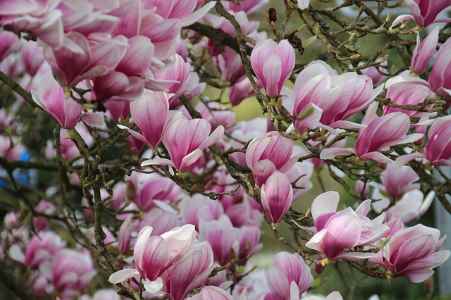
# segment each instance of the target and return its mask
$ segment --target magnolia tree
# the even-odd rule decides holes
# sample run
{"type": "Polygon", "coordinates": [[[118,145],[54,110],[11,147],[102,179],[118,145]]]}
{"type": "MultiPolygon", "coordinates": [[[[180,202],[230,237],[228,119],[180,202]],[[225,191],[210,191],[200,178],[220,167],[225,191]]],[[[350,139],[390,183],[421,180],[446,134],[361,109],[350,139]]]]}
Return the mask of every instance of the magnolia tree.
{"type": "Polygon", "coordinates": [[[451,117],[447,114],[451,101],[451,31],[444,12],[451,6],[451,0],[367,1],[360,0],[330,1],[281,0],[270,3],[258,0],[0,0],[0,212],[4,219],[0,235],[0,276],[2,286],[18,299],[92,299],[245,300],[352,299],[356,285],[320,290],[321,283],[338,273],[345,285],[353,273],[387,282],[404,276],[412,285],[425,282],[431,291],[433,271],[448,259],[451,251],[440,249],[445,239],[437,228],[422,225],[422,217],[434,201],[451,214],[451,184],[445,168],[451,165],[451,117]],[[262,247],[261,235],[274,234],[281,247],[262,247]],[[316,192],[313,202],[304,194],[311,189],[316,192]],[[259,116],[253,119],[239,117],[235,114],[259,116]],[[340,192],[324,188],[334,185],[340,192]]]}

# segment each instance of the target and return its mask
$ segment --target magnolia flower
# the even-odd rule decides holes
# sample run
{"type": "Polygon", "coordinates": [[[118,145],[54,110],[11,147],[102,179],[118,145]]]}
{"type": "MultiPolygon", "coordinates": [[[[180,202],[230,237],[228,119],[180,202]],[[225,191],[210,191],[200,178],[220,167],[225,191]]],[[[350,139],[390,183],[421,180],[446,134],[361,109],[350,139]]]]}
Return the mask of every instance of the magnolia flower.
{"type": "MultiPolygon", "coordinates": [[[[429,97],[433,95],[433,93],[428,83],[420,78],[413,80],[402,81],[390,84],[389,85],[387,81],[387,92],[386,97],[394,103],[398,105],[415,105],[422,104],[429,97]]],[[[384,113],[387,114],[393,112],[402,112],[410,116],[419,115],[420,113],[414,110],[410,110],[404,109],[388,106],[384,107],[384,113]]]]}
{"type": "Polygon", "coordinates": [[[64,249],[55,256],[52,265],[52,282],[56,290],[60,292],[63,296],[66,295],[70,296],[78,293],[87,288],[96,272],[94,268],[93,262],[88,252],[80,252],[68,249],[64,249]]]}
{"type": "Polygon", "coordinates": [[[425,72],[429,66],[429,62],[432,57],[436,52],[436,48],[438,43],[439,33],[439,28],[434,28],[423,41],[420,41],[419,34],[417,37],[417,44],[414,50],[411,61],[411,70],[417,74],[421,74],[425,72]]]}
{"type": "Polygon", "coordinates": [[[14,51],[18,44],[19,40],[15,34],[7,31],[0,31],[0,61],[1,61],[13,51],[14,51]]]}
{"type": "Polygon", "coordinates": [[[256,183],[260,185],[264,183],[267,179],[275,170],[279,170],[282,172],[288,171],[293,166],[297,159],[297,158],[293,153],[293,145],[292,141],[284,137],[279,132],[269,132],[263,137],[252,140],[249,144],[246,151],[246,161],[247,165],[251,170],[256,181],[256,183]]]}
{"type": "Polygon", "coordinates": [[[190,249],[195,238],[195,229],[193,225],[188,224],[181,227],[177,227],[159,236],[151,236],[153,228],[149,226],[144,227],[139,233],[134,248],[134,262],[136,269],[124,269],[116,272],[110,275],[109,281],[114,284],[118,284],[136,276],[140,276],[150,282],[156,281],[170,266],[190,249]]]}
{"type": "Polygon", "coordinates": [[[232,248],[234,244],[237,240],[237,230],[233,226],[229,219],[226,215],[222,215],[218,220],[205,221],[201,221],[199,225],[199,230],[200,240],[206,241],[210,244],[214,254],[215,259],[220,265],[224,265],[232,258],[233,254],[232,248]]]}
{"type": "Polygon", "coordinates": [[[412,17],[416,23],[422,26],[427,26],[434,22],[436,18],[439,13],[450,5],[449,0],[438,0],[434,1],[424,0],[408,0],[407,3],[411,11],[412,17]]]}
{"type": "Polygon", "coordinates": [[[306,246],[322,253],[328,258],[333,259],[354,259],[371,257],[373,253],[352,252],[352,249],[357,246],[362,246],[371,244],[382,238],[388,227],[382,224],[383,218],[379,218],[372,220],[365,216],[369,213],[370,201],[368,200],[362,203],[355,212],[351,207],[338,212],[336,210],[338,203],[338,194],[335,192],[329,192],[320,195],[314,201],[312,205],[312,212],[316,233],[306,244],[306,246]]]}
{"type": "Polygon", "coordinates": [[[384,248],[374,260],[383,266],[395,276],[406,276],[411,282],[418,283],[424,281],[433,275],[433,269],[444,263],[450,257],[450,250],[439,250],[443,242],[444,238],[440,239],[440,233],[438,229],[424,226],[420,224],[412,227],[403,229],[394,234],[384,248]]]}
{"type": "Polygon", "coordinates": [[[346,127],[348,124],[344,120],[367,107],[380,92],[380,89],[374,90],[372,81],[367,75],[359,75],[355,73],[345,73],[340,75],[328,65],[321,61],[313,61],[298,74],[294,88],[290,95],[290,101],[294,103],[292,113],[296,119],[295,126],[301,133],[305,127],[320,126],[311,122],[310,126],[306,125],[304,120],[308,115],[308,110],[314,108],[319,120],[321,124],[333,127],[346,127]]]}
{"type": "Polygon", "coordinates": [[[229,99],[231,104],[235,106],[239,104],[245,99],[253,95],[254,91],[250,81],[247,77],[244,77],[240,79],[231,87],[229,95],[229,99]]]}
{"type": "Polygon", "coordinates": [[[419,176],[416,173],[411,167],[407,166],[403,166],[397,163],[391,163],[387,164],[386,168],[381,174],[381,181],[384,186],[386,192],[391,196],[395,198],[399,198],[408,191],[413,190],[419,188],[419,184],[414,183],[419,180],[419,176]]]}
{"type": "Polygon", "coordinates": [[[192,297],[187,298],[187,300],[232,300],[232,297],[227,292],[220,288],[215,286],[204,286],[199,293],[192,297]]]}
{"type": "Polygon", "coordinates": [[[239,258],[245,260],[251,256],[261,248],[260,240],[261,232],[260,228],[257,226],[243,226],[237,229],[239,245],[238,246],[238,252],[237,254],[239,258]]]}
{"type": "Polygon", "coordinates": [[[202,221],[206,222],[207,221],[218,220],[222,216],[224,212],[223,207],[219,201],[216,201],[201,195],[197,194],[192,197],[187,198],[182,201],[180,205],[181,212],[182,218],[184,223],[191,224],[195,225],[197,229],[202,221]]]}
{"type": "Polygon", "coordinates": [[[273,261],[273,266],[266,272],[266,276],[270,292],[265,297],[265,299],[300,299],[300,295],[304,292],[311,286],[313,279],[309,268],[300,255],[296,254],[291,254],[287,252],[281,252],[276,254],[273,261]]]}
{"type": "Polygon", "coordinates": [[[191,98],[200,94],[204,88],[205,84],[200,84],[197,74],[192,71],[192,67],[189,63],[184,61],[182,57],[176,54],[172,62],[165,66],[164,68],[157,72],[156,77],[160,80],[171,82],[166,90],[171,96],[169,100],[171,108],[177,107],[180,103],[178,99],[179,97],[184,96],[191,98]]]}
{"type": "Polygon", "coordinates": [[[293,202],[293,191],[291,183],[286,175],[280,172],[275,171],[266,181],[262,186],[261,191],[261,200],[262,204],[265,214],[272,223],[279,223],[284,216],[287,212],[293,202]]]}
{"type": "Polygon", "coordinates": [[[441,118],[434,121],[428,132],[428,141],[425,147],[425,158],[435,165],[451,165],[451,116],[446,116],[448,117],[441,118]]]}
{"type": "Polygon", "coordinates": [[[130,111],[133,120],[140,130],[140,132],[124,127],[120,127],[127,129],[132,136],[153,148],[156,148],[159,144],[165,132],[169,117],[169,103],[168,94],[161,92],[155,92],[145,89],[141,96],[130,104],[130,111]]]}
{"type": "Polygon", "coordinates": [[[441,95],[446,96],[450,95],[451,84],[451,80],[447,73],[451,66],[451,59],[449,53],[451,50],[451,38],[448,38],[446,42],[440,46],[440,48],[438,52],[430,74],[428,78],[432,90],[441,95]]]}
{"type": "Polygon", "coordinates": [[[355,154],[360,158],[373,160],[383,164],[393,162],[381,152],[390,150],[390,147],[403,144],[415,142],[422,138],[423,134],[414,133],[408,134],[410,127],[410,121],[408,115],[400,112],[393,112],[380,117],[372,112],[377,106],[369,107],[358,136],[354,149],[333,147],[323,150],[320,155],[320,159],[331,159],[337,156],[355,154]]]}
{"type": "Polygon", "coordinates": [[[212,250],[209,244],[205,242],[196,244],[188,251],[173,265],[163,274],[163,280],[166,292],[169,294],[171,300],[180,300],[184,299],[187,293],[203,285],[207,280],[209,275],[213,269],[214,263],[212,250]]]}
{"type": "Polygon", "coordinates": [[[203,150],[216,143],[222,138],[224,130],[223,126],[218,126],[212,133],[210,124],[207,120],[201,119],[188,119],[177,113],[169,122],[163,137],[163,143],[168,151],[172,162],[167,162],[174,166],[177,170],[186,171],[191,170],[203,155],[203,150]]]}
{"type": "Polygon", "coordinates": [[[127,53],[128,45],[127,38],[121,35],[113,37],[107,34],[102,34],[98,33],[92,34],[87,38],[83,35],[76,32],[71,32],[65,35],[64,41],[62,46],[53,50],[53,58],[50,60],[57,73],[67,86],[71,86],[75,85],[84,79],[89,79],[101,76],[105,76],[116,68],[127,53]]]}
{"type": "Polygon", "coordinates": [[[44,262],[52,260],[55,255],[64,248],[65,244],[63,240],[55,233],[50,231],[44,231],[46,232],[41,232],[37,235],[33,237],[27,245],[25,253],[25,257],[24,264],[32,268],[36,268],[40,266],[44,262]]]}
{"type": "Polygon", "coordinates": [[[257,44],[253,50],[250,58],[251,62],[252,68],[261,84],[269,97],[276,97],[280,95],[280,92],[285,82],[289,77],[294,68],[295,60],[295,56],[294,49],[287,40],[283,40],[278,44],[272,40],[268,39],[257,44]]]}
{"type": "Polygon", "coordinates": [[[82,108],[80,104],[70,98],[65,96],[63,88],[59,85],[53,77],[50,67],[47,63],[43,63],[32,80],[30,89],[34,100],[42,109],[50,114],[58,123],[61,127],[69,129],[74,128],[80,118],[82,108]]]}

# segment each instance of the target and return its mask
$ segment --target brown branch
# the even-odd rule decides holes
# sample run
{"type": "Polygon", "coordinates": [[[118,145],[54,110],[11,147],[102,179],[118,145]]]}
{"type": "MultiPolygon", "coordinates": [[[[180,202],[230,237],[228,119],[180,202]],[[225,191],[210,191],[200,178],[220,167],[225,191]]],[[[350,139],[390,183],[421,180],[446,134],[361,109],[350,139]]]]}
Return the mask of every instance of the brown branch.
{"type": "Polygon", "coordinates": [[[10,78],[4,73],[0,70],[0,81],[2,82],[7,86],[13,91],[19,95],[29,104],[36,108],[43,109],[38,105],[36,104],[30,92],[27,91],[21,86],[16,82],[10,78]]]}

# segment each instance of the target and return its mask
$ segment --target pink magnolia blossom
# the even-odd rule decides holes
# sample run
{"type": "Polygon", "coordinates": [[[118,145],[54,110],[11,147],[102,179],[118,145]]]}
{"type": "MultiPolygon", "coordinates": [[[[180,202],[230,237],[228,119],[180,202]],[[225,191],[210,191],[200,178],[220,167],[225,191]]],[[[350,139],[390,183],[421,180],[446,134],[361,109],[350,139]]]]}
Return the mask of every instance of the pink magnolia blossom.
{"type": "Polygon", "coordinates": [[[293,203],[293,191],[291,183],[286,175],[280,172],[275,171],[266,181],[262,186],[261,191],[261,200],[262,204],[265,214],[272,223],[279,223],[293,203]]]}
{"type": "Polygon", "coordinates": [[[231,205],[226,208],[226,213],[229,217],[231,221],[234,226],[239,227],[247,225],[252,226],[256,226],[260,225],[262,219],[261,208],[252,204],[256,201],[248,198],[242,200],[242,202],[231,205]]]}
{"type": "Polygon", "coordinates": [[[372,80],[367,76],[354,73],[346,73],[339,75],[329,66],[325,63],[320,61],[316,61],[311,63],[298,74],[294,88],[290,96],[290,100],[294,103],[292,113],[296,120],[295,125],[302,133],[304,114],[313,107],[319,108],[320,123],[334,127],[347,126],[344,120],[367,107],[374,99],[380,91],[374,90],[372,80]]]}
{"type": "Polygon", "coordinates": [[[44,51],[42,47],[39,47],[37,43],[33,41],[27,41],[23,46],[21,50],[21,55],[24,66],[27,73],[32,76],[35,76],[38,71],[40,67],[44,62],[45,58],[44,55],[44,51]]]}
{"type": "Polygon", "coordinates": [[[225,265],[233,256],[232,246],[237,240],[237,232],[227,216],[223,215],[217,220],[205,221],[201,221],[199,227],[200,240],[206,241],[210,244],[214,254],[215,260],[221,265],[225,265]]]}
{"type": "Polygon", "coordinates": [[[313,281],[313,278],[309,268],[302,258],[299,254],[293,254],[286,252],[280,252],[274,256],[273,265],[266,273],[266,276],[270,292],[264,299],[281,299],[300,299],[300,295],[310,287],[313,281]]]}
{"type": "Polygon", "coordinates": [[[155,92],[145,89],[141,96],[130,104],[130,110],[131,116],[134,122],[140,130],[139,132],[129,129],[128,130],[132,136],[145,143],[152,148],[156,148],[159,144],[165,132],[169,117],[169,100],[167,94],[160,92],[155,92]]]}
{"type": "Polygon", "coordinates": [[[173,165],[177,170],[186,171],[192,169],[202,156],[203,154],[203,150],[214,144],[222,138],[224,130],[222,126],[217,127],[212,133],[211,130],[211,125],[207,120],[201,119],[188,119],[178,114],[172,117],[167,126],[163,139],[163,143],[168,151],[173,165]]]}
{"type": "Polygon", "coordinates": [[[294,68],[295,60],[295,53],[293,48],[287,40],[283,40],[278,44],[272,40],[268,39],[259,43],[253,50],[251,56],[251,62],[252,68],[261,84],[269,97],[276,97],[280,95],[280,92],[285,82],[289,77],[294,68]]]}
{"type": "Polygon", "coordinates": [[[429,66],[429,62],[432,57],[436,52],[437,44],[438,44],[439,32],[438,28],[434,28],[429,35],[421,42],[419,36],[417,36],[417,44],[414,50],[411,61],[411,70],[417,74],[421,74],[425,72],[429,66]]]}
{"type": "Polygon", "coordinates": [[[381,181],[384,186],[386,192],[391,196],[395,198],[399,198],[405,193],[411,190],[419,188],[419,184],[414,183],[419,180],[419,176],[416,173],[411,167],[407,166],[403,166],[397,163],[391,163],[386,166],[385,170],[381,174],[381,181]]]}
{"type": "MultiPolygon", "coordinates": [[[[425,197],[420,190],[413,190],[404,194],[399,201],[398,201],[386,211],[388,223],[395,225],[396,220],[400,220],[404,223],[408,223],[420,217],[425,214],[431,205],[433,200],[435,196],[435,192],[431,192],[425,197]]],[[[393,227],[388,224],[390,228],[393,227]]]]}
{"type": "Polygon", "coordinates": [[[11,140],[11,138],[6,136],[0,135],[0,156],[8,160],[19,160],[21,152],[23,149],[22,145],[14,143],[15,142],[11,140]]]}
{"type": "Polygon", "coordinates": [[[120,283],[138,275],[147,280],[154,281],[158,278],[178,259],[190,249],[194,240],[196,232],[193,225],[183,225],[185,226],[175,228],[159,236],[151,236],[152,232],[152,227],[148,226],[144,227],[140,232],[137,238],[134,248],[134,261],[136,269],[124,269],[111,274],[109,281],[114,284],[120,283]]]}
{"type": "MultiPolygon", "coordinates": [[[[35,208],[35,212],[42,213],[47,215],[51,215],[55,212],[56,208],[52,203],[45,200],[41,200],[35,208]]],[[[48,221],[46,217],[42,216],[38,216],[33,218],[33,224],[38,231],[42,231],[48,227],[48,221]]]]}
{"type": "Polygon", "coordinates": [[[438,0],[434,1],[424,0],[408,0],[407,2],[410,8],[411,13],[416,23],[422,26],[427,26],[435,21],[437,16],[441,11],[450,6],[449,0],[438,0]]]}
{"type": "Polygon", "coordinates": [[[205,242],[193,244],[193,247],[187,252],[163,274],[163,279],[166,292],[168,293],[171,300],[180,300],[184,299],[187,293],[203,285],[207,280],[209,275],[213,269],[214,263],[212,250],[209,244],[205,242]]]}
{"type": "Polygon", "coordinates": [[[218,55],[214,57],[215,62],[219,69],[222,78],[232,83],[236,82],[240,78],[244,75],[244,68],[242,64],[240,55],[230,48],[226,48],[223,52],[218,55]]]}
{"type": "Polygon", "coordinates": [[[420,224],[415,226],[403,229],[394,234],[384,248],[379,254],[375,261],[383,266],[395,276],[406,276],[412,282],[416,283],[424,281],[433,275],[433,269],[444,263],[450,257],[450,250],[439,250],[443,242],[444,238],[440,239],[440,233],[438,229],[424,226],[420,224]]]}
{"type": "Polygon", "coordinates": [[[236,120],[234,112],[216,102],[206,103],[201,102],[196,106],[196,110],[201,114],[202,118],[209,121],[213,128],[217,128],[219,126],[223,126],[224,128],[229,129],[234,125],[236,120]]]}
{"type": "Polygon", "coordinates": [[[355,259],[372,257],[372,253],[351,252],[354,247],[368,245],[375,242],[383,237],[388,228],[382,223],[383,219],[379,218],[371,221],[366,215],[369,211],[369,201],[365,201],[356,211],[350,208],[334,213],[337,204],[336,200],[332,203],[325,203],[328,198],[336,198],[337,194],[323,194],[315,199],[316,204],[312,206],[312,216],[314,214],[315,226],[319,231],[307,242],[306,246],[322,253],[327,257],[331,259],[355,259]]]}
{"type": "Polygon", "coordinates": [[[138,207],[139,208],[144,211],[148,211],[155,206],[155,201],[160,201],[169,203],[174,202],[178,199],[180,193],[180,189],[171,179],[154,174],[141,174],[144,176],[138,176],[138,182],[136,182],[134,187],[136,191],[136,194],[133,200],[138,207]]]}
{"type": "Polygon", "coordinates": [[[247,77],[243,77],[239,80],[231,87],[229,95],[229,99],[231,104],[235,106],[239,104],[245,99],[249,97],[254,94],[254,91],[252,87],[251,83],[247,77]]]}
{"type": "Polygon", "coordinates": [[[61,127],[69,129],[74,128],[80,118],[82,108],[80,104],[70,98],[65,96],[63,89],[56,81],[53,77],[50,67],[47,63],[43,63],[37,72],[31,83],[31,92],[35,101],[40,107],[51,115],[58,123],[61,127]]]}
{"type": "Polygon", "coordinates": [[[136,36],[128,40],[129,45],[125,55],[122,59],[118,66],[116,70],[124,73],[130,76],[135,76],[144,75],[151,65],[154,48],[152,43],[147,37],[143,36],[136,36]]]}
{"type": "Polygon", "coordinates": [[[64,248],[65,244],[63,240],[55,233],[50,231],[44,231],[36,235],[31,240],[27,245],[25,252],[25,257],[24,264],[32,268],[38,268],[42,263],[51,261],[55,255],[64,248]]]}
{"type": "Polygon", "coordinates": [[[196,96],[200,94],[204,88],[204,84],[200,84],[197,74],[192,71],[191,65],[187,62],[179,55],[175,55],[173,62],[172,62],[156,73],[156,77],[160,80],[172,81],[173,83],[169,85],[168,89],[166,91],[171,94],[173,94],[170,99],[170,106],[175,107],[179,105],[178,97],[185,96],[189,98],[196,96]]]}
{"type": "Polygon", "coordinates": [[[111,100],[119,101],[124,100],[133,100],[138,97],[143,93],[144,86],[144,82],[141,78],[137,77],[129,77],[123,73],[114,71],[104,76],[96,77],[93,81],[93,91],[95,95],[95,99],[98,101],[111,100]]]}
{"type": "Polygon", "coordinates": [[[239,259],[245,260],[251,256],[260,249],[262,245],[260,243],[261,231],[258,226],[243,226],[237,229],[238,233],[239,245],[237,254],[239,259]]]}
{"type": "Polygon", "coordinates": [[[153,228],[152,235],[160,235],[171,230],[176,227],[181,223],[179,217],[179,216],[175,210],[171,210],[164,208],[155,207],[149,211],[150,212],[145,213],[139,227],[150,226],[153,228]]]}
{"type": "MultiPolygon", "coordinates": [[[[88,0],[76,1],[72,1],[62,0],[57,7],[57,9],[62,12],[62,19],[65,32],[73,32],[75,31],[83,34],[87,36],[92,33],[111,33],[117,24],[119,20],[115,17],[105,13],[105,10],[98,10],[96,6],[88,0]]],[[[111,10],[114,6],[110,6],[111,10]]]]}
{"type": "Polygon", "coordinates": [[[160,236],[150,236],[150,227],[146,227],[141,230],[134,248],[134,253],[135,263],[142,276],[150,280],[154,280],[162,274],[176,260],[186,253],[186,252],[192,245],[195,235],[194,225],[186,225],[174,229],[165,233],[160,236]]]}
{"type": "Polygon", "coordinates": [[[0,24],[11,26],[20,31],[28,31],[32,33],[47,44],[53,47],[57,47],[61,46],[63,39],[63,28],[62,15],[61,11],[55,9],[59,2],[47,0],[40,1],[36,0],[21,0],[13,2],[7,1],[0,1],[0,24]]]}
{"type": "Polygon", "coordinates": [[[191,297],[187,298],[187,300],[232,300],[232,299],[231,295],[222,289],[218,287],[214,286],[204,286],[199,293],[191,297]]]}
{"type": "Polygon", "coordinates": [[[121,298],[114,289],[100,289],[99,291],[98,289],[92,297],[87,296],[83,296],[79,299],[82,300],[121,300],[121,298]]]}
{"type": "Polygon", "coordinates": [[[70,138],[69,133],[68,131],[63,129],[64,130],[60,130],[59,139],[59,147],[58,151],[62,158],[69,161],[74,159],[80,156],[80,153],[74,141],[70,138]]]}
{"type": "Polygon", "coordinates": [[[64,296],[69,297],[79,293],[89,285],[96,272],[91,258],[88,252],[82,252],[69,249],[64,249],[55,256],[52,265],[52,282],[56,290],[64,296]]]}
{"type": "Polygon", "coordinates": [[[121,35],[112,37],[108,34],[99,33],[91,34],[88,39],[82,34],[75,32],[71,32],[65,35],[63,45],[53,51],[50,61],[56,72],[67,86],[71,86],[75,85],[82,80],[106,75],[115,69],[126,55],[128,47],[128,39],[121,35]]]}
{"type": "Polygon", "coordinates": [[[429,130],[428,135],[428,141],[425,147],[425,158],[435,165],[451,165],[451,115],[443,118],[437,119],[432,125],[429,130]]]}
{"type": "Polygon", "coordinates": [[[129,116],[130,112],[130,103],[129,101],[121,100],[109,100],[103,103],[106,108],[111,116],[112,119],[116,121],[127,118],[129,116]]]}
{"type": "Polygon", "coordinates": [[[451,84],[451,78],[449,75],[449,71],[451,67],[451,59],[449,53],[451,50],[451,38],[448,38],[446,42],[440,46],[440,48],[438,52],[430,74],[428,80],[431,86],[432,90],[441,95],[446,96],[450,94],[451,84]]]}
{"type": "Polygon", "coordinates": [[[182,201],[180,206],[182,218],[184,223],[191,224],[195,225],[197,229],[202,221],[206,222],[207,221],[218,220],[222,216],[224,212],[223,207],[219,201],[216,201],[204,196],[196,194],[192,197],[187,198],[182,201]]]}
{"type": "Polygon", "coordinates": [[[279,170],[282,172],[288,171],[293,166],[297,159],[293,152],[293,145],[292,141],[282,136],[280,133],[274,131],[268,133],[263,137],[257,138],[251,141],[248,146],[245,157],[247,166],[251,169],[255,180],[258,185],[262,185],[275,170],[279,170]]]}
{"type": "MultiPolygon", "coordinates": [[[[414,80],[402,81],[391,84],[388,84],[388,87],[386,97],[391,100],[392,103],[399,105],[415,105],[422,104],[429,97],[433,95],[429,85],[426,81],[418,78],[414,80]]],[[[399,111],[411,116],[420,114],[417,111],[404,109],[388,106],[384,107],[384,113],[386,114],[399,111]]]]}
{"type": "Polygon", "coordinates": [[[18,44],[19,46],[19,40],[15,34],[7,31],[0,31],[0,61],[1,61],[13,51],[16,49],[18,44]]]}

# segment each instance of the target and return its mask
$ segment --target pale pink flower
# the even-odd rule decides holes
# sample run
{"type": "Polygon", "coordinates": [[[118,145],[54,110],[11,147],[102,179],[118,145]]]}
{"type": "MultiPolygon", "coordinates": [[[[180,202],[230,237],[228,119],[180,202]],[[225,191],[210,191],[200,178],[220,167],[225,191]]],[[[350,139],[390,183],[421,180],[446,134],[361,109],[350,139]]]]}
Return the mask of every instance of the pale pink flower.
{"type": "Polygon", "coordinates": [[[451,67],[451,58],[449,54],[451,50],[451,38],[448,38],[446,42],[440,46],[440,48],[438,52],[430,74],[428,78],[432,90],[441,95],[445,96],[449,96],[451,92],[449,91],[451,88],[451,76],[449,76],[449,71],[451,67]]]}
{"type": "Polygon", "coordinates": [[[276,97],[280,95],[280,92],[285,82],[289,77],[294,69],[295,61],[295,53],[293,48],[287,40],[283,40],[278,44],[272,40],[268,39],[257,44],[253,50],[251,56],[251,62],[252,68],[261,84],[269,97],[276,97]]]}
{"type": "Polygon", "coordinates": [[[446,117],[437,119],[430,128],[428,132],[428,141],[425,147],[424,151],[426,159],[430,161],[433,165],[451,165],[451,115],[446,117]]]}
{"type": "Polygon", "coordinates": [[[0,31],[0,61],[1,61],[13,51],[16,50],[16,49],[19,44],[19,40],[17,36],[14,33],[6,31],[0,31]]]}
{"type": "Polygon", "coordinates": [[[311,286],[313,279],[310,269],[299,254],[293,254],[286,252],[280,252],[274,256],[273,265],[266,273],[266,276],[270,292],[264,299],[300,299],[300,295],[306,291],[311,286]]]}
{"type": "Polygon", "coordinates": [[[194,244],[192,248],[163,274],[163,279],[166,292],[168,293],[171,300],[180,300],[184,299],[187,293],[203,285],[207,280],[209,275],[213,269],[214,264],[213,253],[209,244],[205,242],[194,244]]]}
{"type": "Polygon", "coordinates": [[[259,185],[263,184],[270,175],[276,170],[283,172],[288,171],[294,164],[297,160],[296,156],[293,153],[293,145],[292,141],[284,137],[279,133],[274,131],[268,133],[263,137],[257,138],[251,141],[248,146],[246,152],[246,163],[252,172],[257,184],[259,185]]]}
{"type": "Polygon", "coordinates": [[[415,226],[400,230],[392,236],[379,255],[374,261],[382,265],[395,276],[406,276],[411,282],[418,283],[424,281],[433,275],[433,269],[444,263],[450,257],[450,250],[440,250],[441,245],[443,244],[444,238],[440,239],[440,230],[433,228],[424,226],[420,224],[415,226]]]}
{"type": "MultiPolygon", "coordinates": [[[[373,253],[352,252],[354,247],[368,245],[377,241],[383,237],[388,228],[382,223],[383,219],[379,218],[371,221],[366,215],[369,210],[369,201],[366,201],[355,211],[350,208],[334,213],[336,202],[329,205],[325,201],[321,201],[322,205],[316,204],[315,213],[315,225],[319,231],[307,242],[306,246],[322,253],[327,257],[331,259],[354,259],[371,257],[373,253]]],[[[322,200],[326,200],[330,196],[322,195],[322,200]]],[[[313,213],[313,205],[312,207],[312,215],[313,213]]]]}
{"type": "Polygon", "coordinates": [[[199,293],[191,297],[187,298],[187,300],[232,300],[232,299],[231,295],[224,290],[218,287],[214,286],[204,286],[199,293]]]}
{"type": "Polygon", "coordinates": [[[225,265],[233,256],[233,252],[232,248],[233,244],[237,241],[237,230],[233,226],[229,219],[226,215],[222,215],[218,220],[205,221],[201,221],[199,225],[199,230],[200,240],[206,241],[210,244],[214,254],[215,260],[221,265],[225,265]]]}
{"type": "Polygon", "coordinates": [[[65,96],[63,88],[59,85],[53,77],[51,69],[47,63],[43,63],[32,80],[30,89],[34,100],[40,107],[51,115],[58,123],[62,128],[73,129],[80,119],[82,108],[80,104],[70,98],[65,96]]]}
{"type": "Polygon", "coordinates": [[[171,118],[164,134],[163,139],[163,143],[168,151],[173,165],[177,170],[186,171],[192,169],[196,163],[200,160],[203,155],[203,150],[216,143],[222,138],[224,130],[222,126],[217,127],[212,133],[210,124],[207,120],[201,119],[186,119],[183,115],[177,114],[171,118]]]}
{"type": "Polygon", "coordinates": [[[26,247],[25,254],[25,259],[24,264],[32,268],[38,268],[42,263],[51,261],[57,253],[63,249],[66,243],[55,233],[50,231],[44,231],[46,232],[41,232],[37,235],[33,237],[26,247]]]}
{"type": "Polygon", "coordinates": [[[199,226],[202,221],[206,222],[207,221],[217,220],[224,214],[223,207],[219,201],[216,201],[201,195],[197,194],[192,197],[187,198],[182,201],[180,205],[181,212],[182,218],[184,223],[192,224],[199,228],[199,226]]]}
{"type": "Polygon", "coordinates": [[[411,70],[417,74],[422,74],[428,69],[430,60],[436,52],[439,36],[439,28],[434,28],[422,42],[418,34],[417,39],[417,44],[412,55],[411,64],[411,70]]]}
{"type": "Polygon", "coordinates": [[[167,94],[162,92],[155,92],[145,89],[143,94],[137,99],[130,104],[130,111],[133,121],[141,131],[139,132],[129,129],[128,130],[132,136],[145,143],[152,148],[156,148],[159,144],[165,132],[169,117],[169,100],[167,94]]]}
{"type": "Polygon", "coordinates": [[[399,198],[405,193],[412,190],[419,188],[419,184],[415,183],[419,180],[419,177],[413,169],[409,166],[404,166],[394,162],[387,165],[385,169],[381,174],[381,181],[384,186],[385,191],[391,196],[395,198],[399,198]]]}
{"type": "Polygon", "coordinates": [[[261,191],[261,200],[262,204],[265,214],[272,223],[279,223],[284,216],[287,212],[294,200],[292,188],[291,183],[286,175],[278,171],[273,172],[262,186],[261,191]]]}
{"type": "Polygon", "coordinates": [[[91,258],[88,252],[82,252],[69,249],[65,249],[58,252],[58,253],[54,258],[52,265],[52,282],[56,290],[61,293],[62,297],[76,295],[86,288],[87,288],[96,272],[91,258]]]}

